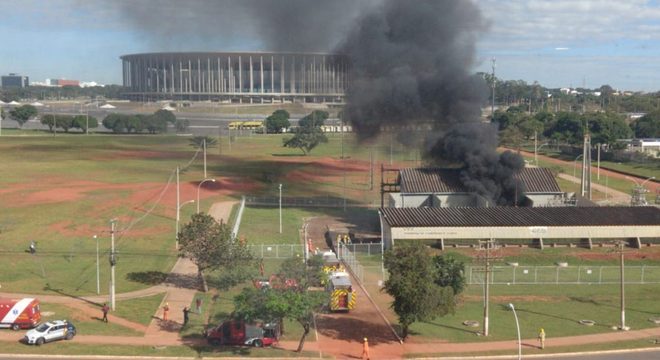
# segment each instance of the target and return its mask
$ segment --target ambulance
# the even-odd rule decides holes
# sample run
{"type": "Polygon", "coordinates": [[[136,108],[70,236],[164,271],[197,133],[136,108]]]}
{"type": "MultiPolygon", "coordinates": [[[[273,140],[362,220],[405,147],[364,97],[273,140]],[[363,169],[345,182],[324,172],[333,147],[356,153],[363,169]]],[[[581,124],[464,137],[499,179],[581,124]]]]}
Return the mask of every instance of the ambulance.
{"type": "Polygon", "coordinates": [[[33,328],[40,322],[41,318],[39,300],[32,298],[14,299],[0,298],[0,328],[10,328],[14,330],[33,328]]]}

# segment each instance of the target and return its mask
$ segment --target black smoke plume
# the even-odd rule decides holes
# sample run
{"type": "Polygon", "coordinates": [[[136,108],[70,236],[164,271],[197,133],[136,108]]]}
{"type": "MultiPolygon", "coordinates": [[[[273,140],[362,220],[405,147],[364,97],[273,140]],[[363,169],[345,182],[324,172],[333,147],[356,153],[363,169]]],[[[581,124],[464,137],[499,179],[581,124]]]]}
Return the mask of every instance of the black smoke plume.
{"type": "Polygon", "coordinates": [[[497,129],[479,119],[481,106],[486,102],[488,89],[483,78],[473,73],[476,39],[487,27],[475,4],[466,0],[386,0],[380,7],[373,9],[360,18],[338,50],[349,57],[352,64],[345,114],[362,139],[376,136],[384,127],[404,129],[415,128],[423,143],[427,158],[436,163],[447,161],[462,166],[461,180],[468,189],[486,198],[490,204],[505,205],[517,204],[523,192],[522,186],[512,177],[515,172],[522,168],[523,162],[519,156],[508,152],[497,154],[497,129]]]}
{"type": "MultiPolygon", "coordinates": [[[[126,26],[155,51],[254,51],[258,49],[265,51],[286,51],[326,52],[332,49],[345,34],[351,23],[363,10],[372,7],[378,0],[331,0],[325,1],[301,0],[114,0],[96,3],[93,5],[105,7],[107,11],[115,13],[121,24],[126,26]]],[[[89,1],[78,0],[81,7],[90,6],[89,1]]]]}

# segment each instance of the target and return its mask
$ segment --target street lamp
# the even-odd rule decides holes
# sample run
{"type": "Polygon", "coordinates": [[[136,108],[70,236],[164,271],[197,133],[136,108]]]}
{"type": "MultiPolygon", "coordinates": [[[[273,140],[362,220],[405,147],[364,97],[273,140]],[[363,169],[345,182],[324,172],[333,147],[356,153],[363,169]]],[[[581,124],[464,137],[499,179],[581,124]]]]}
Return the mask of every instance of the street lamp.
{"type": "Polygon", "coordinates": [[[576,177],[576,171],[577,161],[581,156],[582,158],[583,154],[579,154],[581,155],[578,155],[574,161],[574,170],[573,177],[576,177]]]}
{"type": "Polygon", "coordinates": [[[519,322],[515,308],[513,304],[509,302],[508,306],[511,311],[512,309],[515,318],[517,330],[518,338],[518,360],[522,359],[521,337],[519,322]]]}
{"type": "Polygon", "coordinates": [[[548,145],[549,145],[549,143],[545,143],[543,144],[542,144],[536,148],[535,147],[534,157],[535,165],[539,166],[538,165],[538,159],[537,155],[539,151],[543,146],[548,145]]]}
{"type": "Polygon", "coordinates": [[[216,179],[212,178],[209,178],[205,179],[198,184],[197,193],[197,213],[201,212],[200,211],[200,193],[201,185],[205,182],[209,181],[216,182],[216,179]]]}
{"type": "Polygon", "coordinates": [[[178,238],[179,228],[180,214],[180,210],[184,205],[195,202],[195,200],[189,200],[177,206],[176,219],[176,229],[175,240],[176,240],[175,244],[175,248],[178,249],[178,238]]]}
{"type": "Polygon", "coordinates": [[[93,239],[97,240],[96,241],[96,268],[97,272],[96,281],[97,291],[97,295],[100,294],[100,278],[99,273],[100,275],[99,266],[99,240],[97,236],[98,235],[93,235],[93,239]]]}

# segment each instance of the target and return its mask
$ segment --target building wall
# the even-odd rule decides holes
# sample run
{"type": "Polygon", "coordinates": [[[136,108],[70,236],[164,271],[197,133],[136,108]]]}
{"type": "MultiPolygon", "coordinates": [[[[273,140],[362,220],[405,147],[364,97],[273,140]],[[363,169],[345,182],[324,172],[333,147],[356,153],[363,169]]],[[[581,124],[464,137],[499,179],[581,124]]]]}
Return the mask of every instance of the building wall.
{"type": "Polygon", "coordinates": [[[341,101],[348,83],[347,72],[348,63],[345,57],[326,54],[238,53],[154,53],[146,54],[125,55],[121,57],[123,66],[123,85],[130,89],[127,95],[134,98],[142,97],[176,99],[240,99],[260,100],[267,99],[318,99],[330,101],[341,101]]]}
{"type": "Polygon", "coordinates": [[[29,85],[29,78],[26,76],[17,75],[9,74],[11,75],[2,76],[1,79],[1,83],[2,87],[19,87],[21,88],[30,86],[29,85]]]}

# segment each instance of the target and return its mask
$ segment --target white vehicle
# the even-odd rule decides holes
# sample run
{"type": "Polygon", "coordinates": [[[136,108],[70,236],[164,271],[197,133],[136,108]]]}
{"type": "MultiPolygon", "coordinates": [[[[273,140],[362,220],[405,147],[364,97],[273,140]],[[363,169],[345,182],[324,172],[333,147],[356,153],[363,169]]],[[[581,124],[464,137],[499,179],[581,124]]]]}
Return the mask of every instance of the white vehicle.
{"type": "Polygon", "coordinates": [[[74,325],[65,320],[56,320],[43,323],[33,329],[28,331],[25,336],[24,339],[27,344],[32,344],[41,345],[48,342],[65,339],[70,341],[76,334],[76,330],[74,325]]]}

